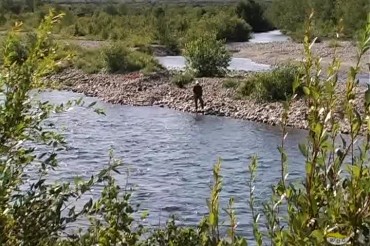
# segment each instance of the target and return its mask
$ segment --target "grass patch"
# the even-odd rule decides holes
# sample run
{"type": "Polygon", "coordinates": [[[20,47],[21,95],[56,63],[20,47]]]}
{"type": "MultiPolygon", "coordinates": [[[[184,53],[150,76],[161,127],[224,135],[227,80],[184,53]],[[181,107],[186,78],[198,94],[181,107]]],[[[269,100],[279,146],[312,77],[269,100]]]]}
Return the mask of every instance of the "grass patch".
{"type": "Polygon", "coordinates": [[[137,51],[132,51],[126,46],[122,44],[117,43],[111,45],[108,47],[103,49],[103,58],[106,70],[111,73],[123,73],[144,70],[142,71],[148,72],[152,72],[157,71],[162,68],[156,60],[155,60],[153,56],[148,54],[137,51]]]}
{"type": "Polygon", "coordinates": [[[73,60],[73,66],[84,71],[84,72],[92,74],[94,73],[98,73],[104,68],[104,64],[102,60],[102,56],[101,51],[100,49],[90,49],[82,48],[77,51],[77,52],[73,60]]]}
{"type": "Polygon", "coordinates": [[[227,78],[229,79],[224,80],[222,84],[223,88],[229,89],[232,88],[237,88],[240,84],[241,83],[240,80],[235,79],[231,78],[227,78]]]}
{"type": "Polygon", "coordinates": [[[145,73],[155,72],[161,70],[162,68],[158,62],[154,58],[151,54],[135,51],[122,44],[115,44],[102,48],[84,48],[78,45],[69,44],[62,46],[61,52],[72,54],[73,58],[71,60],[71,66],[75,68],[80,69],[87,73],[93,74],[103,71],[110,73],[126,73],[136,71],[141,71],[145,73]]]}
{"type": "Polygon", "coordinates": [[[184,86],[190,83],[194,80],[194,76],[191,72],[187,71],[183,72],[176,72],[173,76],[171,82],[176,85],[176,86],[180,88],[184,88],[184,86]]]}
{"type": "MultiPolygon", "coordinates": [[[[284,65],[280,65],[276,67],[272,70],[267,72],[253,74],[250,78],[242,82],[238,89],[238,93],[243,97],[251,97],[256,99],[260,101],[276,101],[285,100],[287,96],[291,96],[293,93],[293,85],[295,78],[301,74],[300,68],[298,66],[290,64],[286,64],[284,65]]],[[[298,89],[297,93],[302,95],[302,90],[298,89]]]]}

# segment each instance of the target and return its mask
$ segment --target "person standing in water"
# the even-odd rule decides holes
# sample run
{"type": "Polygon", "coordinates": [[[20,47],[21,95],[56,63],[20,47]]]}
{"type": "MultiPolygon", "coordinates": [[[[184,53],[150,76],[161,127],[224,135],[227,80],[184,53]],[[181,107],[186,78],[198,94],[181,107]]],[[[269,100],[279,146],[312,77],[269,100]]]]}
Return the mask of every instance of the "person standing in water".
{"type": "Polygon", "coordinates": [[[199,100],[202,110],[204,109],[204,103],[202,98],[203,90],[201,84],[200,86],[198,79],[195,83],[195,87],[194,85],[193,90],[195,105],[195,111],[198,112],[198,100],[199,100]]]}

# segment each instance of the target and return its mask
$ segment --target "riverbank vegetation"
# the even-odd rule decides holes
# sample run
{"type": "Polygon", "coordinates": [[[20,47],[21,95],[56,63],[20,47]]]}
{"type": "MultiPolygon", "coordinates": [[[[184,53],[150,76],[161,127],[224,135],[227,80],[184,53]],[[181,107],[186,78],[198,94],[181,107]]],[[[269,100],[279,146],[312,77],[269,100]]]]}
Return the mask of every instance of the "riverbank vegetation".
{"type": "Polygon", "coordinates": [[[117,73],[127,73],[136,71],[140,71],[146,73],[156,72],[163,69],[156,59],[152,55],[150,51],[143,52],[139,50],[134,50],[122,42],[117,41],[93,48],[84,48],[79,45],[67,44],[64,42],[58,42],[60,48],[59,51],[59,55],[69,54],[70,59],[59,68],[61,69],[65,69],[70,67],[80,69],[86,73],[91,74],[103,72],[112,74],[117,73]]]}
{"type": "MultiPolygon", "coordinates": [[[[251,97],[259,101],[281,101],[293,95],[293,86],[296,80],[296,78],[302,75],[301,69],[299,66],[291,64],[285,64],[277,66],[270,71],[254,73],[254,74],[245,80],[241,81],[237,89],[239,93],[242,97],[251,97]]],[[[297,87],[295,92],[298,96],[302,96],[302,89],[297,87]]]]}
{"type": "Polygon", "coordinates": [[[217,37],[214,35],[204,35],[203,35],[187,43],[186,42],[184,55],[186,59],[187,65],[187,69],[193,72],[195,76],[202,77],[223,76],[226,72],[228,67],[231,60],[231,54],[227,50],[222,40],[217,40],[217,37]]]}
{"type": "Polygon", "coordinates": [[[314,29],[313,35],[323,38],[332,38],[336,33],[336,27],[340,26],[342,30],[342,38],[356,39],[359,31],[365,25],[366,16],[370,9],[370,3],[366,0],[351,0],[347,1],[339,0],[274,0],[270,1],[256,0],[246,0],[225,4],[209,4],[205,5],[192,3],[182,4],[165,4],[160,2],[151,4],[115,4],[111,2],[100,4],[54,4],[36,0],[9,0],[0,2],[0,30],[7,30],[16,21],[20,20],[24,22],[24,31],[30,31],[36,27],[51,7],[66,14],[62,21],[54,27],[54,31],[58,33],[61,39],[116,40],[124,41],[130,46],[146,46],[156,44],[165,45],[171,52],[180,53],[186,42],[206,32],[213,32],[219,39],[223,39],[229,42],[238,41],[247,41],[251,36],[253,32],[260,32],[272,30],[278,28],[297,41],[301,41],[304,34],[304,21],[311,10],[316,11],[313,23],[314,29]]]}
{"type": "Polygon", "coordinates": [[[181,72],[183,71],[175,72],[172,76],[171,82],[177,86],[177,87],[182,88],[188,84],[192,83],[194,80],[194,75],[191,71],[187,70],[188,71],[181,72]]]}
{"type": "MultiPolygon", "coordinates": [[[[42,79],[45,75],[52,73],[61,59],[50,33],[54,25],[61,20],[61,16],[47,15],[38,29],[32,43],[23,43],[19,35],[20,25],[7,35],[1,50],[0,94],[3,101],[0,105],[0,215],[0,245],[58,245],[62,246],[95,245],[247,245],[247,239],[237,234],[237,220],[232,197],[225,211],[229,218],[227,234],[220,231],[221,211],[219,199],[222,189],[221,163],[215,165],[213,173],[214,179],[208,203],[208,212],[197,227],[186,228],[177,226],[171,219],[165,227],[159,229],[145,228],[137,215],[138,211],[130,199],[130,193],[117,185],[113,174],[122,175],[122,163],[111,155],[107,167],[89,179],[75,178],[74,183],[50,181],[49,171],[58,169],[58,155],[66,146],[65,140],[47,120],[53,114],[62,112],[70,106],[80,106],[93,109],[95,104],[86,105],[80,100],[58,105],[37,101],[33,90],[52,86],[42,79]],[[73,231],[70,226],[80,219],[87,221],[85,230],[73,231]],[[89,191],[94,188],[101,191],[99,198],[90,198],[89,191]],[[75,203],[86,200],[85,205],[78,207],[75,203]]],[[[305,60],[301,65],[302,73],[297,73],[292,86],[292,94],[287,96],[284,101],[285,109],[281,116],[282,140],[279,148],[281,163],[281,180],[272,187],[272,197],[260,206],[256,202],[254,182],[258,174],[258,158],[253,158],[249,168],[249,205],[252,215],[251,227],[256,245],[268,243],[275,245],[324,245],[334,242],[355,245],[368,245],[370,236],[370,168],[370,91],[364,94],[364,103],[358,111],[354,104],[356,98],[358,62],[351,68],[347,76],[344,102],[334,96],[334,89],[337,85],[340,60],[334,57],[326,78],[322,79],[320,59],[311,53],[312,44],[310,40],[312,28],[308,23],[304,43],[305,60]],[[285,150],[287,113],[299,87],[303,88],[304,96],[309,108],[307,138],[298,147],[304,157],[305,172],[299,186],[289,180],[288,157],[285,150]],[[350,133],[345,137],[340,135],[335,113],[338,106],[343,107],[342,116],[350,127],[350,133]],[[261,228],[261,222],[267,226],[261,228]]],[[[358,61],[370,47],[370,15],[367,26],[363,32],[358,47],[358,61]]]]}
{"type": "Polygon", "coordinates": [[[186,5],[144,4],[139,6],[126,4],[72,4],[68,5],[48,4],[38,1],[27,0],[27,4],[23,4],[22,1],[9,0],[1,2],[0,19],[0,28],[7,29],[16,21],[20,20],[24,22],[24,30],[31,30],[37,26],[50,7],[55,8],[57,12],[64,12],[65,16],[61,22],[54,26],[54,30],[62,38],[86,39],[95,40],[121,40],[134,47],[152,44],[160,44],[175,52],[179,52],[181,47],[192,38],[197,37],[205,32],[212,32],[220,39],[228,41],[247,41],[251,36],[252,29],[256,31],[271,30],[272,26],[264,16],[265,7],[251,0],[238,4],[199,6],[190,4],[186,5]],[[28,2],[36,3],[31,7],[28,2]]]}
{"type": "Polygon", "coordinates": [[[268,10],[269,19],[272,20],[274,25],[290,36],[299,41],[302,40],[305,33],[304,26],[305,21],[311,10],[315,11],[314,19],[312,24],[314,27],[312,35],[322,38],[334,38],[339,28],[342,29],[340,33],[342,38],[356,39],[366,24],[366,18],[370,10],[370,2],[367,0],[273,0],[268,10]]]}

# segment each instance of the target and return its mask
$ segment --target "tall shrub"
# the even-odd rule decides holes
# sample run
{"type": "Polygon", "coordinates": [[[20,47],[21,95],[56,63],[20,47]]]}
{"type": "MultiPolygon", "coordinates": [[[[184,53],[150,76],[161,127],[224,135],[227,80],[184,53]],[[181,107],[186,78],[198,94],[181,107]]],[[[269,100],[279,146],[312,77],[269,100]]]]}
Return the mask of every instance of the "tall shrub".
{"type": "Polygon", "coordinates": [[[8,246],[17,245],[113,245],[124,244],[133,245],[139,240],[140,228],[131,232],[133,220],[130,215],[135,211],[128,202],[130,195],[121,193],[111,174],[121,164],[111,157],[106,169],[86,180],[76,178],[74,183],[64,182],[53,182],[48,174],[49,170],[58,169],[58,153],[66,147],[64,139],[55,129],[52,124],[45,122],[52,113],[62,112],[71,105],[83,106],[81,100],[71,101],[61,105],[53,105],[47,102],[38,101],[35,97],[35,89],[47,87],[51,85],[41,78],[55,70],[58,58],[57,47],[52,41],[51,31],[54,23],[59,21],[61,16],[51,14],[46,16],[37,30],[34,41],[25,47],[26,53],[19,52],[19,48],[23,42],[19,33],[20,26],[16,26],[8,35],[1,50],[0,89],[0,165],[0,245],[8,246]],[[73,231],[69,229],[71,223],[83,218],[88,221],[89,225],[87,231],[73,231]],[[91,187],[99,182],[102,186],[101,197],[96,200],[89,199],[91,187]],[[80,208],[75,207],[76,201],[82,199],[88,201],[80,208]],[[98,219],[97,214],[104,215],[98,219]],[[31,174],[25,170],[32,170],[31,174]],[[87,220],[88,215],[91,219],[87,220]]]}
{"type": "Polygon", "coordinates": [[[294,94],[284,102],[284,111],[282,115],[282,142],[278,148],[281,156],[281,179],[272,189],[272,199],[264,205],[263,213],[265,217],[267,233],[265,240],[274,245],[368,245],[370,241],[370,188],[370,90],[359,93],[361,87],[356,79],[357,74],[360,70],[360,62],[370,49],[370,14],[367,25],[358,47],[358,59],[350,69],[345,84],[345,90],[338,96],[339,77],[340,61],[335,54],[326,76],[322,78],[322,69],[321,58],[314,55],[312,51],[313,42],[309,42],[312,24],[307,27],[304,42],[305,60],[302,65],[304,72],[303,76],[297,78],[293,86],[293,91],[300,86],[303,86],[307,111],[308,130],[306,139],[298,146],[301,153],[304,158],[305,171],[301,186],[293,183],[288,179],[288,157],[284,147],[287,134],[287,126],[291,102],[295,98],[294,94]],[[342,135],[343,126],[347,127],[350,133],[346,136],[342,135]]]}
{"type": "Polygon", "coordinates": [[[144,69],[148,70],[155,71],[161,68],[157,61],[151,55],[136,51],[131,50],[122,43],[114,43],[109,46],[103,49],[103,58],[106,70],[110,73],[123,73],[137,71],[144,69]]]}
{"type": "Polygon", "coordinates": [[[185,51],[184,55],[187,61],[187,65],[190,69],[194,70],[197,76],[212,76],[223,75],[226,71],[230,61],[231,61],[231,57],[224,44],[223,41],[217,39],[215,34],[207,34],[185,44],[185,51]]]}
{"type": "Polygon", "coordinates": [[[236,6],[235,10],[238,17],[243,19],[244,20],[251,26],[254,32],[261,32],[271,30],[273,27],[271,23],[269,21],[265,16],[265,10],[263,6],[258,3],[254,0],[241,0],[236,6]]]}

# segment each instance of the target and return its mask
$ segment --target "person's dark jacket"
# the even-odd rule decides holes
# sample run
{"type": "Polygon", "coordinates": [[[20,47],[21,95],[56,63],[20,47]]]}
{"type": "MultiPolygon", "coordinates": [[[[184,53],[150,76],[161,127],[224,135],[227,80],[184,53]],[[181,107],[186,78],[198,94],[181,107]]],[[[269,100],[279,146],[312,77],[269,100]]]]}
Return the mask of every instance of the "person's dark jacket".
{"type": "Polygon", "coordinates": [[[202,87],[199,85],[195,85],[193,88],[193,92],[195,96],[199,98],[202,97],[202,87]]]}

